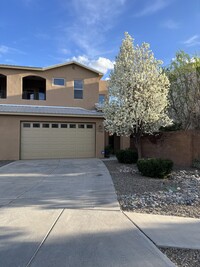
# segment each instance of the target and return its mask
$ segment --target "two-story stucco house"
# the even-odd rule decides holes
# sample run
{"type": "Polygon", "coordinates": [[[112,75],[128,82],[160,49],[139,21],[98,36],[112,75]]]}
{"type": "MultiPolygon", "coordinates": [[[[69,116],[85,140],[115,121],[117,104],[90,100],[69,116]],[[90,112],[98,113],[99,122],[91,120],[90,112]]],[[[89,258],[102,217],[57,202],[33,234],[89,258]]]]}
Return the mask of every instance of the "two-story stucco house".
{"type": "MultiPolygon", "coordinates": [[[[103,157],[104,148],[109,142],[108,134],[105,134],[103,126],[103,114],[95,109],[95,103],[102,102],[106,94],[106,87],[104,82],[100,80],[104,74],[76,62],[68,62],[68,63],[42,68],[5,65],[0,65],[0,159],[7,160],[30,159],[65,158],[103,157]]],[[[119,144],[117,136],[113,142],[119,144]]]]}

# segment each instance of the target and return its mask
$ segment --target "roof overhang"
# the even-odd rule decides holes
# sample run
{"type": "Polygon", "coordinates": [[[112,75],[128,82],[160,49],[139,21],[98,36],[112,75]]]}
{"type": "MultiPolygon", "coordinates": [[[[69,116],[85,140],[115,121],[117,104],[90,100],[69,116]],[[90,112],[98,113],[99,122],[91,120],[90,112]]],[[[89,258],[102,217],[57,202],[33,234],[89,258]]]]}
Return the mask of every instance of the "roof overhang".
{"type": "Polygon", "coordinates": [[[3,68],[9,69],[26,70],[39,71],[43,72],[49,70],[66,66],[74,64],[81,67],[86,69],[99,75],[99,76],[103,76],[104,74],[95,69],[89,67],[85,65],[75,61],[71,61],[64,63],[50,66],[44,67],[39,67],[23,66],[0,64],[0,69],[3,68]]]}
{"type": "Polygon", "coordinates": [[[48,106],[44,106],[24,105],[2,104],[0,104],[0,115],[30,116],[34,116],[47,117],[45,116],[54,117],[63,117],[84,118],[96,118],[103,119],[104,117],[102,112],[98,112],[94,110],[87,110],[82,108],[66,107],[48,106]]]}

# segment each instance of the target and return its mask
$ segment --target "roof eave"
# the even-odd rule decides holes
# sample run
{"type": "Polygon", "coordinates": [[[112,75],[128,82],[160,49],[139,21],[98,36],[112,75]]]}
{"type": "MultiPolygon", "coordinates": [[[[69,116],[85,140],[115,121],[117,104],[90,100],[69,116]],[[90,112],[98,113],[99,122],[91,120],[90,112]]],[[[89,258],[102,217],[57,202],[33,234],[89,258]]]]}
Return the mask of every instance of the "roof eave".
{"type": "Polygon", "coordinates": [[[1,68],[4,69],[2,68],[7,69],[15,69],[20,70],[18,69],[23,70],[28,70],[39,71],[43,71],[43,68],[37,67],[20,66],[8,65],[2,65],[1,63],[0,68],[1,70],[1,68]]]}
{"type": "Polygon", "coordinates": [[[75,61],[71,61],[69,62],[63,63],[45,67],[35,67],[21,66],[9,65],[5,65],[1,64],[0,66],[0,70],[1,68],[12,69],[24,70],[41,71],[45,71],[50,70],[52,69],[61,67],[66,66],[73,64],[77,65],[86,69],[97,74],[102,77],[104,75],[103,73],[96,70],[85,65],[75,61]]]}
{"type": "Polygon", "coordinates": [[[96,70],[92,68],[80,63],[76,61],[70,61],[65,63],[49,66],[47,67],[42,68],[44,69],[42,70],[47,70],[56,68],[69,65],[74,64],[89,70],[96,73],[101,76],[105,75],[103,73],[96,70]]]}
{"type": "Polygon", "coordinates": [[[98,115],[94,114],[95,115],[78,114],[61,114],[49,113],[45,114],[47,113],[40,114],[42,113],[36,113],[20,112],[0,112],[0,115],[6,115],[23,116],[37,116],[42,117],[46,116],[53,117],[65,117],[82,118],[97,118],[102,119],[104,118],[103,114],[98,115]]]}

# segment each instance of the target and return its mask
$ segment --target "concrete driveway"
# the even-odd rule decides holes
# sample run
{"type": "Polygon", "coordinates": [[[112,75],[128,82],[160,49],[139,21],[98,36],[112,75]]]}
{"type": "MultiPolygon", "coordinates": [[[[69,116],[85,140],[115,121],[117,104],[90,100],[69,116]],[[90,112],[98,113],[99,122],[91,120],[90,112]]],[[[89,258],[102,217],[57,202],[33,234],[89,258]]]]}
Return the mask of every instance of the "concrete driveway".
{"type": "Polygon", "coordinates": [[[141,267],[164,267],[174,266],[132,223],[120,210],[110,175],[101,160],[95,159],[83,159],[79,160],[48,160],[18,161],[0,168],[0,266],[7,267],[26,267],[30,266],[45,267],[62,267],[67,266],[80,267],[116,267],[120,266],[141,267]]]}

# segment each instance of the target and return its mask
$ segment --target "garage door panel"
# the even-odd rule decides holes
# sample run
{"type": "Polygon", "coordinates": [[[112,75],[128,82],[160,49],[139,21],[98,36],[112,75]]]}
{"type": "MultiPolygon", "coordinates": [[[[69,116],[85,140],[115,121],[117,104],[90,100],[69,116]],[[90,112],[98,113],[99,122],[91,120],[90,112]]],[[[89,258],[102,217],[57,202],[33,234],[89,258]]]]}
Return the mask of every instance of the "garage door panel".
{"type": "Polygon", "coordinates": [[[40,128],[33,128],[33,122],[25,122],[32,126],[28,128],[23,128],[24,123],[22,123],[21,124],[21,159],[31,159],[54,158],[74,158],[95,157],[95,124],[87,124],[81,123],[81,125],[76,123],[69,123],[65,122],[59,123],[55,123],[59,128],[52,128],[52,122],[38,122],[34,124],[39,124],[40,128]],[[67,124],[67,128],[61,128],[61,124],[67,124]],[[43,125],[49,125],[49,128],[43,128],[43,125]],[[70,128],[70,124],[71,125],[76,128],[70,128]],[[90,125],[90,128],[87,128],[87,125],[90,125]]]}

